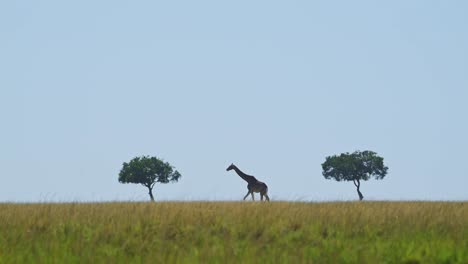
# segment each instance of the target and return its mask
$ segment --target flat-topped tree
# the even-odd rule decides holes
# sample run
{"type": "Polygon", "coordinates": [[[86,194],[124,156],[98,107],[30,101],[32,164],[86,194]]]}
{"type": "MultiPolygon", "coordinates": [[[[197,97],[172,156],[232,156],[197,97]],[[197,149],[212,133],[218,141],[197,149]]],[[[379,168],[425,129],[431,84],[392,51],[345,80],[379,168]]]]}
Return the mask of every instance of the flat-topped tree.
{"type": "Polygon", "coordinates": [[[176,170],[168,163],[161,160],[155,157],[143,156],[139,157],[134,157],[131,161],[127,163],[123,163],[123,166],[119,174],[119,179],[118,179],[120,183],[130,183],[141,184],[148,188],[151,201],[154,201],[154,197],[152,191],[155,184],[159,182],[165,184],[171,182],[177,182],[181,178],[181,174],[176,170]]]}
{"type": "Polygon", "coordinates": [[[337,157],[337,155],[326,157],[326,161],[322,165],[323,172],[322,173],[326,179],[334,179],[337,181],[352,181],[356,187],[360,199],[361,201],[364,197],[360,191],[360,180],[366,181],[373,177],[378,180],[382,179],[387,175],[388,167],[384,166],[383,158],[378,156],[375,152],[369,151],[356,151],[353,153],[343,153],[337,157]]]}

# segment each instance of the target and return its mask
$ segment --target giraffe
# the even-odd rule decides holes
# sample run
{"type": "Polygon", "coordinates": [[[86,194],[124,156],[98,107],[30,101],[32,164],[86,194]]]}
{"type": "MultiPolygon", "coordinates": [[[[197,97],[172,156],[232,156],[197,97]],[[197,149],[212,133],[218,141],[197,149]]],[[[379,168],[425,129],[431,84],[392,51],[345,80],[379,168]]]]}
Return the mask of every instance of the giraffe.
{"type": "Polygon", "coordinates": [[[269,197],[267,193],[268,189],[267,185],[263,182],[259,181],[253,176],[248,175],[244,173],[238,168],[233,164],[232,164],[225,170],[229,171],[234,169],[237,174],[244,180],[248,183],[247,188],[248,188],[248,192],[243,199],[244,201],[248,196],[250,193],[252,197],[252,200],[256,200],[254,198],[254,192],[260,193],[261,199],[262,202],[265,195],[266,201],[270,201],[269,197]]]}

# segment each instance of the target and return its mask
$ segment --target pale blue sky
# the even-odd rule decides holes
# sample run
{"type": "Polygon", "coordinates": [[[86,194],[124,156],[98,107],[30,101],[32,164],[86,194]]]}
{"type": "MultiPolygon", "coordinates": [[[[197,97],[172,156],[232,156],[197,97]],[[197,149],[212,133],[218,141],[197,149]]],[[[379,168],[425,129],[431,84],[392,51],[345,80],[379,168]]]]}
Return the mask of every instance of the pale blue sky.
{"type": "Polygon", "coordinates": [[[148,200],[147,190],[142,186],[120,184],[117,180],[122,163],[140,155],[157,156],[171,163],[184,176],[179,183],[155,186],[156,200],[239,200],[246,194],[246,184],[232,172],[224,171],[231,162],[269,185],[271,199],[276,200],[354,200],[358,197],[352,183],[340,183],[322,178],[320,165],[327,155],[370,149],[384,157],[390,172],[383,181],[372,180],[362,184],[362,192],[368,200],[468,200],[466,160],[468,147],[468,105],[468,1],[304,1],[271,1],[0,1],[0,201],[71,201],[148,200]]]}

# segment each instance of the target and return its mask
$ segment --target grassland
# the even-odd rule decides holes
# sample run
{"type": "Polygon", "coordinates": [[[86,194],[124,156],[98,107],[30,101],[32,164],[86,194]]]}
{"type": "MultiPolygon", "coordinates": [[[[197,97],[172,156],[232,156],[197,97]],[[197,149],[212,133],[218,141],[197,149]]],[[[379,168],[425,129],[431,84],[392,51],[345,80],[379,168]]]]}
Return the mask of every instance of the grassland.
{"type": "Polygon", "coordinates": [[[275,202],[269,203],[235,202],[158,202],[154,203],[95,203],[43,204],[0,204],[0,263],[173,263],[405,263],[468,263],[468,202],[347,202],[327,203],[275,202]]]}

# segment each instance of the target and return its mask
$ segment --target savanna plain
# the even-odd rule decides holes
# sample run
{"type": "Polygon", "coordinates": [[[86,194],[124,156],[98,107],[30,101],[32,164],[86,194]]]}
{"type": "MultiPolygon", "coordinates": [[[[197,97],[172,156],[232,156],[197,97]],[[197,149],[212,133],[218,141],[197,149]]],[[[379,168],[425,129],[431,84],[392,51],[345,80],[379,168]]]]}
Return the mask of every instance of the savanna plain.
{"type": "Polygon", "coordinates": [[[468,263],[468,202],[273,202],[269,203],[251,202],[113,202],[109,203],[48,203],[30,204],[0,203],[0,263],[468,263]]]}

